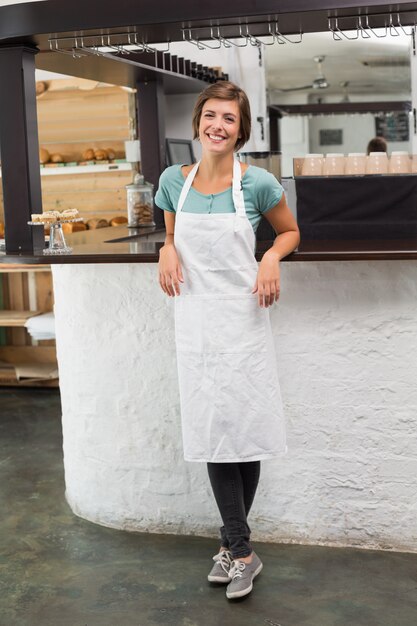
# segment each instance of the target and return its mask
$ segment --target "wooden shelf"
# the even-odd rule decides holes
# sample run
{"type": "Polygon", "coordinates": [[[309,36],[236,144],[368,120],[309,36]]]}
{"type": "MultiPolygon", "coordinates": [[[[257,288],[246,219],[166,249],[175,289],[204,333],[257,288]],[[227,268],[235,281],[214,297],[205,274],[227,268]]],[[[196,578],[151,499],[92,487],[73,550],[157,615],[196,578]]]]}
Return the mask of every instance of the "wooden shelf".
{"type": "Polygon", "coordinates": [[[0,377],[0,386],[27,387],[59,387],[59,378],[42,378],[36,377],[17,380],[14,366],[20,366],[24,364],[56,364],[56,350],[54,346],[2,346],[0,349],[0,361],[10,365],[10,377],[8,377],[8,368],[3,368],[0,377]]]}
{"type": "Polygon", "coordinates": [[[0,327],[24,327],[27,320],[35,316],[40,314],[40,311],[28,311],[4,310],[0,312],[0,327]]]}
{"type": "MultiPolygon", "coordinates": [[[[88,165],[47,167],[40,168],[41,176],[62,175],[85,174],[109,172],[126,171],[132,170],[132,164],[130,163],[114,163],[104,164],[88,165]]],[[[0,169],[0,179],[1,177],[1,167],[0,169]]]]}

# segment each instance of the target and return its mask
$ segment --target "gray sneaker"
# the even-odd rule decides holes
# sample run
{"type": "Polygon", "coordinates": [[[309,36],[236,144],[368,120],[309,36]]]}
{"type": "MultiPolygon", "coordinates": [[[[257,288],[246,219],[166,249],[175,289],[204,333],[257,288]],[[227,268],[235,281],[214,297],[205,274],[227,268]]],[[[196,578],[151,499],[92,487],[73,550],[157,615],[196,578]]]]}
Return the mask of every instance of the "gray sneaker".
{"type": "Polygon", "coordinates": [[[228,599],[238,598],[247,595],[252,591],[253,585],[253,579],[261,572],[263,565],[258,556],[253,552],[252,563],[246,563],[238,559],[235,559],[229,573],[231,580],[226,590],[226,595],[228,599]]]}
{"type": "Polygon", "coordinates": [[[215,561],[215,564],[210,572],[208,576],[208,582],[228,583],[232,580],[229,574],[229,571],[233,563],[233,558],[231,552],[227,550],[221,550],[219,553],[213,556],[213,560],[215,561]]]}

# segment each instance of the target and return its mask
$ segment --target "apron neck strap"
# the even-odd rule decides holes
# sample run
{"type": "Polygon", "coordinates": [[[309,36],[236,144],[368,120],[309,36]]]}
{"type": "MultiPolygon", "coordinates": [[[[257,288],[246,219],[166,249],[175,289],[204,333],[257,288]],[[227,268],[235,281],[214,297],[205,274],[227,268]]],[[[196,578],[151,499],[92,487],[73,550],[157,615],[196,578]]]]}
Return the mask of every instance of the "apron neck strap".
{"type": "MultiPolygon", "coordinates": [[[[244,203],[244,199],[241,180],[241,169],[240,162],[234,157],[233,170],[232,195],[236,213],[242,217],[246,217],[246,213],[244,203]]],[[[177,213],[181,212],[186,198],[191,187],[199,167],[201,161],[198,161],[191,170],[186,179],[181,191],[176,212],[177,213]]]]}
{"type": "Polygon", "coordinates": [[[186,198],[191,187],[201,161],[198,161],[192,169],[188,175],[182,188],[179,199],[178,204],[176,211],[177,214],[182,211],[183,206],[186,198]]]}

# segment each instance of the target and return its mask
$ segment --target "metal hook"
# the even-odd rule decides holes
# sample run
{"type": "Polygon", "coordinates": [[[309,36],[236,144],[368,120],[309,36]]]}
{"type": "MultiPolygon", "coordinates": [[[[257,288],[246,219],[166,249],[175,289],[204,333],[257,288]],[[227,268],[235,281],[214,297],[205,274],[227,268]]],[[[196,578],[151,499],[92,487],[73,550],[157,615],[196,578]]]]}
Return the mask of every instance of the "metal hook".
{"type": "Polygon", "coordinates": [[[302,43],[303,35],[302,31],[300,29],[299,38],[298,40],[289,39],[291,38],[287,35],[282,34],[279,30],[278,25],[278,21],[276,21],[275,24],[275,38],[276,36],[278,44],[283,44],[287,42],[293,44],[297,44],[302,43]]]}
{"type": "Polygon", "coordinates": [[[333,38],[336,41],[341,41],[342,39],[342,37],[337,33],[335,31],[332,27],[331,20],[333,19],[330,17],[328,17],[328,29],[332,32],[333,38]]]}
{"type": "Polygon", "coordinates": [[[362,38],[366,39],[371,38],[371,36],[369,32],[363,27],[362,22],[362,16],[359,15],[358,18],[358,27],[360,31],[361,35],[362,38]]]}
{"type": "Polygon", "coordinates": [[[227,48],[231,48],[232,46],[237,47],[246,47],[248,44],[247,38],[242,34],[241,29],[241,25],[239,25],[239,37],[237,38],[242,38],[246,41],[242,44],[236,43],[230,39],[226,38],[222,35],[220,30],[220,26],[217,26],[218,31],[219,39],[226,49],[227,48]]]}
{"type": "Polygon", "coordinates": [[[250,44],[253,46],[259,46],[262,42],[259,41],[255,36],[251,35],[249,31],[248,24],[246,24],[246,32],[245,36],[250,44]]]}
{"type": "Polygon", "coordinates": [[[183,31],[183,40],[193,44],[194,45],[196,45],[199,50],[203,50],[207,48],[198,40],[193,40],[192,38],[191,29],[189,28],[185,28],[181,30],[183,31]],[[189,35],[188,39],[186,39],[185,34],[186,29],[187,30],[188,30],[189,35]]]}
{"type": "Polygon", "coordinates": [[[409,27],[411,28],[410,32],[406,32],[405,28],[402,25],[400,19],[400,15],[398,11],[397,16],[397,20],[399,28],[401,28],[401,29],[405,35],[409,36],[413,36],[413,34],[415,30],[415,24],[414,22],[412,26],[409,27]]]}
{"type": "Polygon", "coordinates": [[[365,16],[366,20],[366,27],[375,37],[380,38],[386,38],[388,34],[388,29],[386,23],[385,24],[385,33],[383,34],[379,34],[374,30],[370,27],[369,22],[369,16],[367,15],[365,16]]]}
{"type": "Polygon", "coordinates": [[[145,47],[144,47],[143,43],[142,43],[137,40],[137,34],[135,31],[134,36],[134,45],[140,49],[140,51],[144,52],[145,51],[145,47]]]}
{"type": "Polygon", "coordinates": [[[80,58],[88,55],[75,51],[74,46],[71,50],[63,50],[59,48],[59,44],[57,39],[51,40],[50,38],[49,42],[50,50],[54,52],[57,52],[63,54],[72,56],[74,58],[80,58]],[[54,42],[54,46],[53,47],[52,42],[54,42]]]}
{"type": "Polygon", "coordinates": [[[329,25],[330,31],[331,29],[333,33],[333,37],[335,41],[339,41],[343,38],[339,36],[339,34],[343,36],[345,39],[350,40],[357,40],[359,37],[359,29],[358,24],[357,22],[356,31],[356,35],[352,36],[349,36],[339,28],[338,23],[338,18],[336,17],[332,17],[334,18],[329,18],[329,25]],[[334,29],[331,28],[330,21],[332,19],[334,19],[335,23],[334,29]],[[335,30],[337,31],[336,35],[337,35],[335,38],[335,30]]]}
{"type": "Polygon", "coordinates": [[[78,36],[74,37],[74,48],[78,50],[82,50],[88,54],[92,54],[98,56],[103,55],[103,53],[102,52],[98,50],[97,46],[91,47],[89,47],[84,44],[84,40],[83,35],[79,37],[80,41],[80,45],[78,45],[78,36]]]}
{"type": "Polygon", "coordinates": [[[246,35],[245,35],[250,44],[254,46],[265,45],[267,46],[272,45],[275,43],[275,39],[274,35],[271,31],[271,24],[269,20],[268,21],[269,28],[268,31],[269,31],[267,35],[264,36],[268,36],[272,37],[272,41],[267,42],[259,38],[263,36],[263,35],[259,36],[255,36],[250,34],[248,27],[248,24],[246,24],[246,35]]]}
{"type": "Polygon", "coordinates": [[[217,45],[209,45],[206,39],[204,44],[207,48],[212,49],[217,49],[221,48],[222,43],[221,40],[220,40],[214,36],[213,32],[213,28],[211,25],[210,30],[210,39],[214,40],[219,44],[217,45]]]}
{"type": "Polygon", "coordinates": [[[391,36],[400,36],[400,34],[394,25],[392,19],[392,15],[390,12],[389,17],[389,31],[391,36]]]}

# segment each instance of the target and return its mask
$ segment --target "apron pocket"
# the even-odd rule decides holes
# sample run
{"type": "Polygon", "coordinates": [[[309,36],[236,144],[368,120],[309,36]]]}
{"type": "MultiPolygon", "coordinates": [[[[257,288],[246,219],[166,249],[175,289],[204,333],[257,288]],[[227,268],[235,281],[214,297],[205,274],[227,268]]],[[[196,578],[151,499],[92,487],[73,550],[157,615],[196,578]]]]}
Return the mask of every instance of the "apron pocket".
{"type": "Polygon", "coordinates": [[[265,352],[267,347],[266,330],[268,319],[268,309],[259,307],[257,294],[229,295],[205,295],[189,295],[177,297],[175,301],[175,322],[177,349],[181,351],[212,353],[242,353],[265,352]]]}

